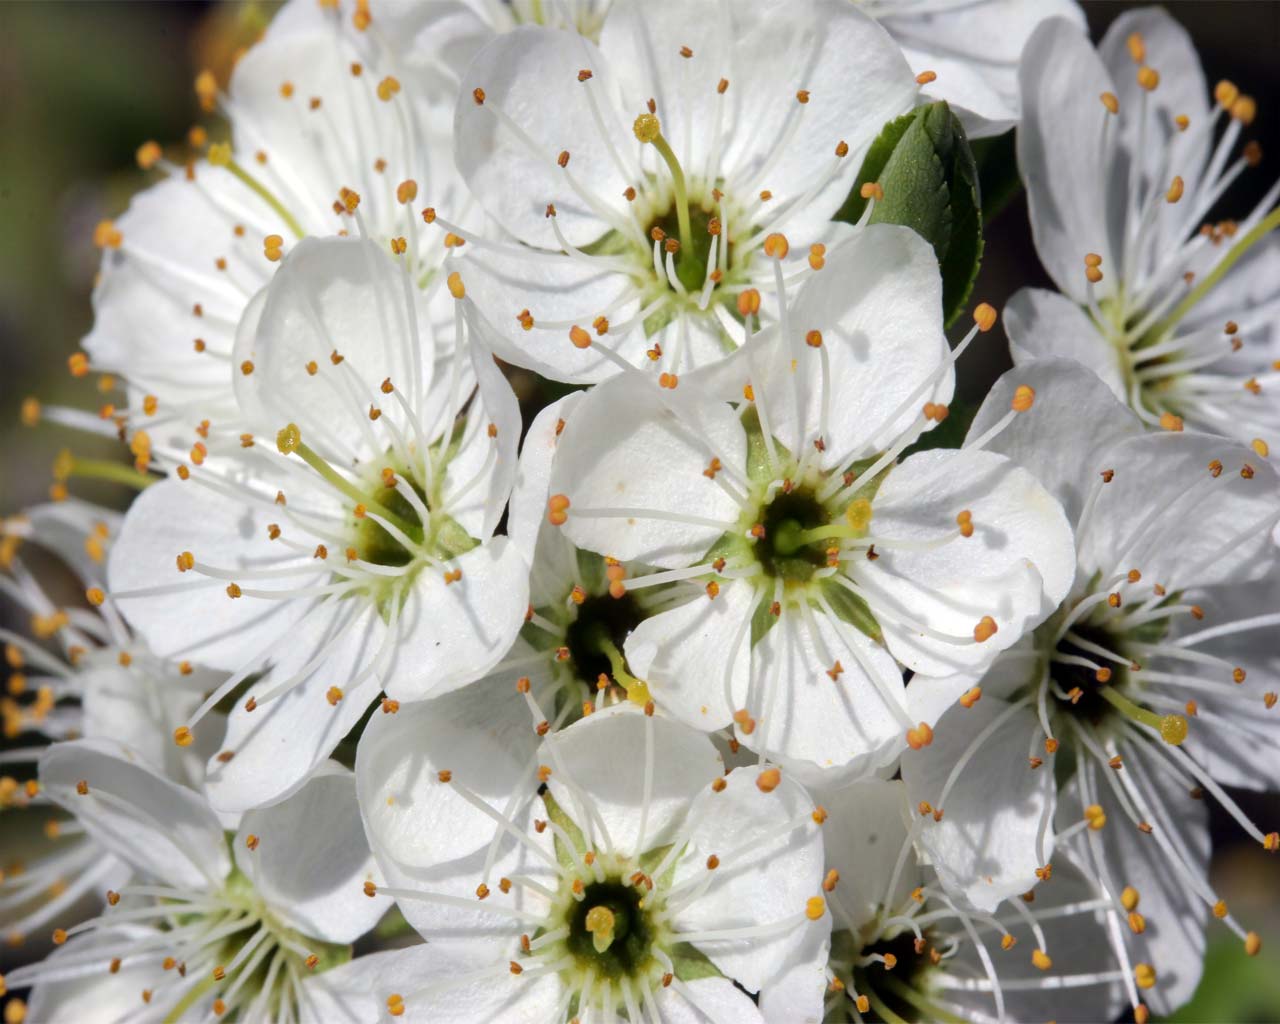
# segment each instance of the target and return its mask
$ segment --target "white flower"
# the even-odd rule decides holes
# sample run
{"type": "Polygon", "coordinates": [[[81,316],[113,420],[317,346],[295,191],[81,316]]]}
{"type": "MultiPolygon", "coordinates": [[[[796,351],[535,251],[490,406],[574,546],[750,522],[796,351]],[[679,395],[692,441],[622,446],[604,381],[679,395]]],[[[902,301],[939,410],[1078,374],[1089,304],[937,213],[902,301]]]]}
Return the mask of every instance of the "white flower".
{"type": "Polygon", "coordinates": [[[1105,914],[1111,902],[1100,898],[1096,886],[1064,864],[1051,883],[1036,890],[1033,903],[1015,899],[993,913],[977,911],[946,893],[912,847],[922,819],[908,810],[904,783],[867,780],[824,795],[826,867],[823,887],[832,916],[831,935],[816,929],[783,976],[761,992],[760,1007],[767,1019],[810,1022],[859,1020],[871,1013],[878,1019],[971,1020],[1036,1020],[1066,1016],[1074,1020],[1112,1020],[1121,1008],[1121,978],[1105,938],[1105,914]]]}
{"type": "Polygon", "coordinates": [[[1020,110],[1017,73],[1019,58],[1030,35],[1041,22],[1055,17],[1069,20],[1083,34],[1085,19],[1075,0],[854,0],[861,10],[876,18],[901,46],[914,72],[937,76],[925,85],[925,97],[948,101],[962,120],[970,139],[1000,134],[1018,123],[1020,110]]]}
{"type": "Polygon", "coordinates": [[[456,271],[447,280],[457,313],[443,326],[429,316],[430,298],[414,290],[408,268],[370,241],[327,239],[300,242],[246,315],[235,349],[240,420],[274,441],[209,438],[171,478],[148,489],[132,505],[110,563],[112,596],[159,654],[188,656],[232,673],[176,734],[185,743],[200,717],[251,676],[259,676],[231,714],[225,749],[208,767],[211,799],[222,810],[242,809],[275,800],[297,786],[361,718],[381,689],[394,703],[446,692],[483,675],[507,653],[527,611],[527,569],[516,546],[493,534],[513,482],[520,422],[515,396],[474,332],[484,327],[456,271]]]}
{"type": "Polygon", "coordinates": [[[1280,619],[1272,529],[1280,515],[1280,477],[1255,452],[1234,442],[1197,434],[1146,434],[1095,376],[1073,361],[1035,361],[1008,373],[993,389],[971,428],[983,432],[1017,386],[1035,386],[1039,416],[1018,421],[991,443],[1040,478],[1062,501],[1077,533],[1078,568],[1069,596],[1026,641],[1001,655],[988,672],[911,681],[907,699],[946,741],[904,756],[901,770],[914,799],[927,801],[937,813],[919,839],[948,887],[985,910],[1041,880],[1055,845],[1055,806],[1061,835],[1090,834],[1075,841],[1077,865],[1119,902],[1125,886],[1138,890],[1150,929],[1131,924],[1144,958],[1134,967],[1141,998],[1165,1014],[1191,995],[1203,950],[1202,923],[1211,910],[1256,953],[1257,937],[1240,926],[1207,881],[1208,834],[1205,808],[1187,792],[1215,797],[1253,839],[1268,849],[1280,848],[1280,835],[1260,831],[1221,788],[1224,783],[1273,788],[1272,734],[1265,717],[1275,701],[1274,675],[1251,679],[1245,666],[1274,669],[1270,632],[1280,619]]]}
{"type": "Polygon", "coordinates": [[[481,51],[466,73],[455,119],[457,165],[476,199],[516,243],[489,240],[463,227],[462,214],[440,205],[437,225],[475,245],[468,282],[500,332],[500,356],[557,379],[588,382],[611,376],[622,366],[646,366],[665,380],[719,359],[745,340],[737,304],[742,291],[775,275],[771,237],[784,229],[802,242],[785,268],[789,277],[822,265],[824,247],[841,226],[829,223],[853,185],[862,157],[885,123],[912,108],[919,90],[900,52],[884,32],[845,0],[803,0],[777,5],[618,1],[608,11],[598,47],[574,33],[528,26],[497,37],[481,51]]]}
{"type": "MultiPolygon", "coordinates": [[[[111,738],[130,744],[143,759],[176,781],[198,784],[203,775],[203,757],[176,748],[165,740],[172,727],[199,704],[201,687],[215,686],[218,678],[204,670],[155,657],[125,626],[114,609],[102,601],[100,586],[106,554],[119,526],[119,514],[79,500],[34,507],[0,526],[6,546],[14,540],[44,548],[73,570],[99,608],[59,607],[14,552],[5,550],[7,574],[0,577],[0,588],[29,619],[32,636],[0,628],[8,677],[5,696],[0,699],[7,748],[0,756],[3,765],[35,764],[50,741],[82,736],[111,738]]],[[[130,868],[73,824],[55,816],[42,821],[46,843],[23,855],[21,870],[6,870],[0,878],[0,929],[15,946],[56,919],[86,908],[85,896],[125,882],[130,868]]],[[[10,812],[5,829],[17,834],[16,809],[28,823],[50,807],[34,778],[24,783],[7,774],[0,778],[0,808],[10,812]]]]}
{"type": "MultiPolygon", "coordinates": [[[[400,5],[369,21],[313,0],[294,0],[277,14],[262,40],[239,59],[226,94],[220,93],[210,71],[197,78],[196,91],[206,110],[221,112],[230,123],[231,141],[214,141],[205,155],[182,166],[164,157],[155,142],[139,149],[139,162],[165,172],[166,179],[137,196],[125,216],[99,226],[95,239],[104,247],[102,274],[94,294],[95,324],[73,369],[116,373],[128,384],[128,423],[157,442],[179,436],[189,445],[191,428],[208,419],[216,431],[238,432],[231,393],[233,345],[237,326],[250,298],[269,280],[281,257],[305,237],[360,232],[383,244],[402,238],[413,280],[432,279],[447,252],[438,237],[424,234],[414,200],[463,203],[444,131],[453,96],[447,91],[424,92],[402,40],[419,38],[406,23],[429,16],[435,4],[400,5]]],[[[199,127],[196,151],[204,148],[209,133],[199,127]]]]}
{"type": "Polygon", "coordinates": [[[386,900],[366,901],[359,888],[373,879],[373,866],[362,834],[352,775],[335,764],[322,769],[297,793],[273,807],[245,814],[229,847],[218,818],[201,796],[156,774],[127,749],[106,741],[83,740],[55,745],[41,758],[41,785],[53,800],[73,812],[85,831],[129,865],[140,879],[106,895],[109,907],[99,918],[53,934],[58,949],[44,961],[12,971],[7,980],[14,987],[34,984],[30,1008],[33,1020],[76,1022],[86,1011],[101,1019],[159,1020],[229,1014],[244,1022],[298,1019],[303,1010],[297,988],[308,971],[344,960],[344,946],[371,928],[386,909],[386,900]]]}
{"type": "Polygon", "coordinates": [[[370,842],[390,886],[378,891],[393,896],[407,919],[446,958],[440,969],[408,980],[409,987],[378,992],[393,1016],[433,1022],[514,1019],[557,1021],[599,1021],[659,1019],[760,1020],[753,1004],[732,982],[753,993],[769,982],[814,921],[825,920],[819,813],[799,785],[774,770],[739,769],[726,775],[708,738],[673,721],[621,704],[586,717],[562,732],[548,734],[534,766],[484,730],[432,745],[418,771],[387,774],[361,750],[356,769],[370,842]]]}
{"type": "Polygon", "coordinates": [[[1181,27],[1164,11],[1152,7],[1117,18],[1096,52],[1072,25],[1056,20],[1041,26],[1028,44],[1020,73],[1025,113],[1017,144],[1037,251],[1061,293],[1026,288],[1012,298],[1005,316],[1015,364],[1037,357],[1068,356],[1093,369],[1145,423],[1176,430],[1187,424],[1249,440],[1280,428],[1280,409],[1272,393],[1280,341],[1274,327],[1279,290],[1280,242],[1264,236],[1280,222],[1280,213],[1272,211],[1280,186],[1275,185],[1243,220],[1201,225],[1229,184],[1260,156],[1253,143],[1233,157],[1242,129],[1252,121],[1257,104],[1228,81],[1214,88],[1212,105],[1197,57],[1181,27]],[[1214,145],[1215,130],[1224,119],[1227,125],[1214,145]]]}
{"type": "MultiPolygon", "coordinates": [[[[624,560],[637,559],[667,569],[635,584],[682,581],[686,603],[642,622],[626,643],[627,659],[664,710],[704,730],[733,726],[744,745],[802,769],[862,773],[891,760],[907,743],[927,744],[932,733],[907,715],[900,665],[934,675],[985,664],[1041,618],[1043,593],[1055,604],[1070,585],[1072,540],[1060,507],[1029,474],[975,442],[967,451],[925,451],[900,460],[903,450],[945,415],[953,384],[953,358],[942,333],[937,265],[930,247],[907,228],[877,224],[853,233],[791,302],[778,298],[785,319],[706,375],[691,376],[671,393],[632,373],[600,385],[583,400],[566,427],[554,465],[548,515],[575,544],[624,560]]],[[[1032,407],[1034,395],[1021,392],[1006,419],[1032,407]]],[[[983,306],[978,319],[989,328],[995,311],[983,306]]]]}

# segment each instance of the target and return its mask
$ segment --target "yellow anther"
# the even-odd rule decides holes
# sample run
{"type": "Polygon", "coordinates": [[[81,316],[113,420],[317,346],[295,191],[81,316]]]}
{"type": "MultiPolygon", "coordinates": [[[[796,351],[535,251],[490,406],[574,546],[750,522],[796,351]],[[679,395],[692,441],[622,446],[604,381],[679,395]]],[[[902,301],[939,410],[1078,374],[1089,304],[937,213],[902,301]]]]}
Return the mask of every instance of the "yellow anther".
{"type": "Polygon", "coordinates": [[[1134,934],[1141,934],[1145,932],[1146,924],[1144,916],[1135,911],[1129,914],[1127,919],[1129,927],[1134,934]]]}
{"type": "Polygon", "coordinates": [[[932,744],[934,736],[932,728],[926,722],[921,722],[916,726],[908,729],[906,733],[906,739],[909,747],[913,750],[919,750],[932,744]]]}
{"type": "Polygon", "coordinates": [[[758,315],[761,304],[761,296],[758,290],[754,288],[748,288],[739,294],[737,300],[737,307],[740,315],[744,317],[751,315],[758,315]]]}
{"type": "Polygon", "coordinates": [[[144,170],[150,170],[162,157],[162,150],[159,144],[152,140],[143,143],[137,150],[135,156],[138,166],[144,170]]]}
{"type": "Polygon", "coordinates": [[[757,788],[761,791],[767,793],[772,792],[780,784],[781,778],[780,768],[772,767],[762,770],[757,777],[756,782],[757,788]]]}
{"type": "Polygon", "coordinates": [[[658,138],[661,132],[661,124],[659,118],[654,113],[645,113],[638,116],[633,123],[633,131],[637,139],[642,143],[651,143],[658,138]]]}
{"type": "Polygon", "coordinates": [[[820,920],[826,911],[826,903],[823,897],[819,896],[812,896],[806,902],[805,911],[807,919],[815,921],[820,920]]]}
{"type": "Polygon", "coordinates": [[[1172,180],[1171,184],[1166,194],[1166,200],[1170,203],[1176,203],[1182,198],[1184,191],[1184,184],[1183,179],[1179,176],[1175,176],[1172,180]]]}
{"type": "Polygon", "coordinates": [[[465,287],[459,272],[454,271],[447,277],[447,283],[448,289],[453,298],[460,300],[466,296],[465,287]]]}
{"type": "Polygon", "coordinates": [[[1172,432],[1181,432],[1184,426],[1182,418],[1170,412],[1166,411],[1160,415],[1159,424],[1162,429],[1172,432]]]}
{"type": "Polygon", "coordinates": [[[209,162],[215,166],[228,166],[232,161],[232,150],[230,144],[225,142],[212,144],[208,150],[207,155],[209,162]]]}
{"type": "Polygon", "coordinates": [[[1134,966],[1134,979],[1139,988],[1146,989],[1152,988],[1156,983],[1156,971],[1152,965],[1144,963],[1140,963],[1134,966]]]}
{"type": "Polygon", "coordinates": [[[191,746],[193,740],[193,735],[191,729],[185,726],[180,726],[174,730],[173,735],[174,742],[181,747],[191,746]]]}
{"type": "Polygon", "coordinates": [[[1212,909],[1215,918],[1222,919],[1226,917],[1228,912],[1227,904],[1222,900],[1218,900],[1214,905],[1212,909]]]}
{"type": "Polygon", "coordinates": [[[1033,951],[1031,959],[1034,966],[1042,971],[1048,971],[1052,966],[1052,962],[1049,956],[1041,949],[1037,949],[1033,951]]]}
{"type": "Polygon", "coordinates": [[[1104,92],[1100,95],[1100,99],[1106,109],[1112,114],[1117,114],[1119,109],[1119,105],[1117,97],[1112,92],[1104,92]]]}
{"type": "Polygon", "coordinates": [[[1017,387],[1011,402],[1011,407],[1015,412],[1024,413],[1030,410],[1033,406],[1035,398],[1035,390],[1029,386],[1024,384],[1017,387]]]}
{"type": "Polygon", "coordinates": [[[784,234],[776,232],[767,236],[762,249],[767,257],[781,260],[785,258],[789,251],[789,242],[784,234]]]}
{"type": "Polygon", "coordinates": [[[402,204],[408,203],[412,201],[417,197],[418,191],[417,183],[412,179],[408,179],[398,184],[396,192],[397,200],[402,204]]]}
{"type": "Polygon", "coordinates": [[[1146,53],[1144,40],[1140,33],[1134,32],[1127,37],[1126,44],[1129,54],[1134,63],[1138,64],[1142,64],[1145,60],[1146,53]]]}
{"type": "Polygon", "coordinates": [[[920,85],[926,85],[931,83],[937,79],[936,71],[927,70],[920,73],[916,76],[916,82],[920,85]]]}
{"type": "Polygon", "coordinates": [[[982,643],[988,640],[998,632],[998,626],[994,619],[989,615],[983,617],[974,628],[973,633],[976,642],[982,643]]]}
{"type": "Polygon", "coordinates": [[[876,182],[866,182],[860,187],[859,194],[865,200],[874,200],[878,202],[883,200],[884,194],[882,186],[876,182]]]}
{"type": "Polygon", "coordinates": [[[202,108],[206,112],[215,111],[217,98],[217,81],[212,71],[203,68],[198,74],[194,82],[194,90],[202,108]]]}
{"type": "Polygon", "coordinates": [[[980,332],[984,333],[993,328],[997,318],[997,310],[990,304],[983,302],[974,309],[973,316],[974,321],[980,332]]]}
{"type": "Polygon", "coordinates": [[[378,98],[384,102],[388,101],[399,92],[401,87],[399,81],[393,76],[387,76],[379,82],[376,91],[378,98]]]}
{"type": "Polygon", "coordinates": [[[1133,886],[1126,886],[1122,891],[1120,899],[1122,905],[1126,911],[1133,911],[1139,905],[1140,899],[1140,894],[1133,886]]]}
{"type": "Polygon", "coordinates": [[[1256,116],[1257,108],[1256,102],[1251,96],[1241,95],[1231,104],[1230,111],[1231,117],[1245,126],[1249,126],[1256,116]]]}
{"type": "Polygon", "coordinates": [[[1214,100],[1225,109],[1229,109],[1240,94],[1238,87],[1233,82],[1224,79],[1218,82],[1214,90],[1214,100]]]}
{"type": "Polygon", "coordinates": [[[1159,73],[1154,69],[1148,66],[1144,66],[1139,68],[1136,76],[1138,85],[1143,89],[1147,91],[1153,91],[1158,87],[1160,79],[1159,73]]]}
{"type": "Polygon", "coordinates": [[[1256,932],[1251,931],[1247,933],[1244,942],[1244,946],[1246,954],[1251,957],[1256,956],[1260,951],[1262,945],[1260,937],[1256,932]]]}

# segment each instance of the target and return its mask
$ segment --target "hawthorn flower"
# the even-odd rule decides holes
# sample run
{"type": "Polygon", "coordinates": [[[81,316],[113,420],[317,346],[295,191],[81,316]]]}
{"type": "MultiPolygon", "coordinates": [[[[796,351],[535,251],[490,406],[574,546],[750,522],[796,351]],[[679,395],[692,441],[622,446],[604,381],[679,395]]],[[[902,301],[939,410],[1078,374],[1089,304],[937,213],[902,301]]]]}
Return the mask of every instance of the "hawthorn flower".
{"type": "Polygon", "coordinates": [[[899,0],[854,0],[862,11],[877,19],[900,45],[913,70],[928,79],[924,93],[929,99],[947,100],[960,116],[970,139],[1000,134],[1018,123],[1020,110],[1017,70],[1023,48],[1037,25],[1050,18],[1064,18],[1083,34],[1086,22],[1076,0],[963,0],[959,3],[903,2],[899,0]]]}
{"type": "Polygon", "coordinates": [[[12,987],[34,985],[29,1013],[40,1021],[75,1021],[87,1012],[104,1019],[159,1020],[231,1016],[244,1021],[299,1020],[309,1016],[298,987],[309,972],[344,961],[349,955],[346,945],[372,927],[385,910],[387,900],[365,900],[359,886],[375,876],[362,834],[352,774],[334,763],[320,770],[298,792],[270,808],[245,814],[230,844],[214,811],[200,795],[161,776],[126,748],[101,739],[55,744],[40,760],[42,790],[74,815],[84,830],[133,869],[138,880],[107,893],[108,908],[96,919],[54,933],[55,952],[43,961],[11,971],[5,982],[12,987]]]}
{"type": "Polygon", "coordinates": [[[1235,153],[1242,132],[1253,121],[1257,103],[1226,80],[1209,92],[1190,40],[1167,12],[1153,8],[1125,14],[1112,25],[1097,52],[1069,23],[1045,22],[1028,43],[1020,73],[1025,114],[1017,145],[1037,251],[1060,293],[1024,288],[1010,302],[1005,318],[1015,364],[1037,357],[1068,356],[1093,369],[1145,424],[1175,430],[1187,425],[1248,440],[1280,427],[1280,410],[1270,392],[1280,351],[1274,330],[1280,245],[1267,235],[1280,221],[1276,185],[1241,222],[1202,223],[1232,182],[1261,158],[1256,142],[1235,153]]]}
{"type": "MultiPolygon", "coordinates": [[[[768,983],[813,922],[827,918],[822,890],[821,812],[796,783],[773,769],[740,768],[726,775],[710,739],[671,720],[623,703],[593,714],[545,738],[535,767],[483,730],[424,748],[415,772],[385,776],[361,753],[356,769],[370,842],[389,885],[368,890],[393,897],[404,915],[446,959],[441,967],[409,980],[412,986],[378,993],[389,1014],[408,1020],[532,1019],[563,1022],[708,1016],[713,1019],[760,1020],[748,996],[768,983]]],[[[382,958],[419,956],[411,950],[382,958]]]]}
{"type": "Polygon", "coordinates": [[[1062,864],[1051,886],[1040,887],[1031,900],[1015,899],[991,913],[976,911],[944,890],[914,847],[919,818],[908,809],[906,787],[901,781],[864,780],[824,795],[826,868],[823,886],[832,919],[830,936],[816,928],[794,964],[761,994],[760,1007],[766,1019],[810,1022],[864,1020],[1040,1020],[1054,1015],[1074,1020],[1112,1020],[1118,1015],[1123,977],[1103,936],[1107,903],[1083,875],[1062,864]]]}
{"type": "Polygon", "coordinates": [[[235,332],[248,302],[270,279],[282,257],[306,237],[356,233],[400,247],[411,278],[419,287],[442,287],[441,265],[451,248],[423,232],[414,200],[429,196],[462,204],[444,130],[453,95],[421,88],[399,39],[419,39],[404,23],[429,13],[431,4],[370,15],[367,3],[355,6],[295,0],[281,8],[262,39],[240,58],[224,95],[208,70],[195,80],[202,108],[227,118],[231,138],[211,141],[209,130],[194,127],[189,138],[195,156],[184,163],[151,141],[137,151],[140,166],[164,173],[165,179],[139,194],[121,219],[100,224],[94,236],[104,255],[94,297],[95,325],[72,362],[73,373],[97,370],[124,379],[128,406],[112,415],[158,442],[178,436],[188,445],[192,426],[231,436],[239,432],[231,390],[235,332]]]}
{"type": "Polygon", "coordinates": [[[779,19],[758,6],[619,1],[609,7],[597,45],[573,33],[531,25],[498,36],[479,53],[466,72],[454,120],[458,168],[478,203],[516,243],[488,239],[464,227],[461,214],[439,204],[434,223],[470,243],[468,283],[499,330],[496,350],[502,358],[556,379],[590,383],[640,365],[666,380],[719,359],[745,341],[741,296],[779,273],[793,280],[822,265],[826,248],[845,226],[830,224],[854,182],[863,156],[885,123],[914,106],[920,90],[899,50],[882,29],[844,0],[802,0],[779,19]],[[788,261],[777,240],[783,228],[801,242],[788,261]]]}
{"type": "Polygon", "coordinates": [[[1253,839],[1270,851],[1280,847],[1277,833],[1263,834],[1223,790],[1224,783],[1274,787],[1267,715],[1276,701],[1273,676],[1251,677],[1245,666],[1273,669],[1270,629],[1280,620],[1274,581],[1276,550],[1270,535],[1280,515],[1280,477],[1255,451],[1234,442],[1198,434],[1147,434],[1092,373],[1069,360],[1037,361],[1010,372],[992,391],[971,428],[981,434],[1017,386],[1035,386],[1041,416],[1019,421],[992,442],[1059,496],[1076,531],[1078,567],[1067,598],[1025,641],[1003,653],[987,671],[913,680],[907,696],[916,714],[935,723],[939,739],[930,749],[905,753],[901,769],[913,798],[933,809],[919,840],[948,888],[983,910],[1046,879],[1059,823],[1094,822],[1076,860],[1128,913],[1143,905],[1118,931],[1141,934],[1147,953],[1133,969],[1143,1003],[1164,1014],[1189,997],[1197,979],[1204,941],[1200,928],[1210,912],[1240,937],[1251,955],[1260,945],[1215,894],[1207,879],[1208,834],[1202,796],[1213,796],[1253,839]]]}
{"type": "Polygon", "coordinates": [[[947,414],[955,357],[996,315],[981,306],[974,329],[953,354],[942,333],[939,277],[931,249],[908,228],[873,224],[827,255],[826,269],[802,287],[791,304],[780,295],[783,323],[755,337],[727,362],[668,391],[631,372],[599,386],[582,400],[566,426],[553,467],[548,516],[576,544],[623,561],[636,559],[667,570],[622,583],[629,589],[678,582],[685,601],[640,623],[626,643],[627,660],[663,710],[705,731],[731,727],[749,748],[805,771],[865,772],[890,762],[904,746],[929,744],[933,731],[908,715],[900,665],[933,675],[988,664],[1067,591],[1073,562],[1070,532],[1061,509],[1029,473],[983,446],[1035,402],[1031,391],[1020,392],[998,427],[963,451],[902,452],[947,414]]]}
{"type": "MultiPolygon", "coordinates": [[[[51,741],[81,737],[110,737],[131,744],[139,756],[172,779],[197,784],[202,775],[203,760],[164,741],[171,727],[199,703],[199,685],[212,685],[213,677],[202,669],[157,658],[126,627],[109,606],[101,605],[101,582],[106,554],[120,524],[116,513],[78,500],[38,506],[3,523],[5,575],[0,576],[0,589],[30,622],[30,635],[0,628],[7,674],[6,693],[0,700],[6,746],[0,760],[5,766],[34,765],[51,741]],[[91,608],[59,607],[10,544],[40,546],[59,558],[86,587],[91,608]]],[[[44,839],[20,863],[7,859],[0,880],[0,927],[9,945],[21,945],[28,936],[83,905],[85,896],[124,883],[129,868],[74,824],[51,812],[50,801],[34,777],[22,781],[7,773],[0,777],[0,809],[6,812],[7,830],[18,828],[12,818],[41,816],[44,839]]]]}
{"type": "Polygon", "coordinates": [[[504,656],[522,625],[528,602],[527,567],[514,544],[493,535],[512,485],[520,420],[514,395],[476,333],[488,331],[456,271],[447,280],[456,314],[444,328],[429,317],[429,300],[413,288],[409,268],[368,240],[328,239],[300,242],[246,315],[236,342],[237,393],[243,424],[261,433],[198,443],[172,477],[144,491],[130,509],[109,566],[112,598],[160,654],[195,658],[231,673],[174,735],[182,745],[203,716],[230,694],[237,695],[223,749],[209,763],[210,797],[221,810],[241,810],[277,799],[299,785],[361,718],[381,689],[387,692],[387,708],[457,688],[483,675],[504,656]]]}

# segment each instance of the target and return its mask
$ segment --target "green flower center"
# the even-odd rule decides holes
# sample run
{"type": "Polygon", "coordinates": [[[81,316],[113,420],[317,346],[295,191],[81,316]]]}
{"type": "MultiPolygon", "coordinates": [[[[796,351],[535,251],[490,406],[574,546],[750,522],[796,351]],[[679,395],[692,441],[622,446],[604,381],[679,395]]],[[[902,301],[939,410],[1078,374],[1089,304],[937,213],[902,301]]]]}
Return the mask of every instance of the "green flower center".
{"type": "Polygon", "coordinates": [[[583,970],[589,969],[610,979],[647,975],[654,970],[653,950],[655,931],[643,905],[642,890],[618,876],[586,885],[582,900],[573,902],[566,911],[566,924],[569,930],[566,945],[583,970]]]}

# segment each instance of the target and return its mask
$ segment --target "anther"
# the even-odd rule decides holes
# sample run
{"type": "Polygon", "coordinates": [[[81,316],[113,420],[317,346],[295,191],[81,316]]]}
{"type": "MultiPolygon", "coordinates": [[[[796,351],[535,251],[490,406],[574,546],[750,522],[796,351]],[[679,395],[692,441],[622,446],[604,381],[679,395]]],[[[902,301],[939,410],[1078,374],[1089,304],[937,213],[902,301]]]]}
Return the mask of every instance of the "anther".
{"type": "Polygon", "coordinates": [[[763,248],[764,253],[771,258],[780,260],[785,258],[789,251],[789,243],[785,235],[775,232],[766,237],[763,248]]]}
{"type": "Polygon", "coordinates": [[[927,723],[921,722],[916,726],[907,730],[905,739],[912,750],[919,750],[931,744],[933,740],[933,730],[927,723]]]}
{"type": "Polygon", "coordinates": [[[781,770],[775,767],[771,767],[760,772],[756,780],[756,785],[759,790],[766,793],[770,793],[780,784],[781,778],[781,770]]]}
{"type": "Polygon", "coordinates": [[[883,200],[884,194],[882,186],[876,182],[866,182],[860,187],[859,194],[865,201],[874,199],[877,203],[883,200]]]}
{"type": "Polygon", "coordinates": [[[1139,988],[1146,989],[1152,988],[1156,982],[1156,972],[1152,965],[1144,963],[1140,963],[1134,966],[1134,979],[1139,988]]]}
{"type": "Polygon", "coordinates": [[[1100,95],[1100,99],[1106,109],[1112,114],[1118,114],[1119,108],[1118,98],[1112,92],[1104,92],[1100,95]]]}
{"type": "Polygon", "coordinates": [[[448,290],[454,299],[461,300],[466,296],[465,288],[460,273],[456,271],[450,273],[447,279],[448,290]]]}
{"type": "Polygon", "coordinates": [[[1035,396],[1035,390],[1029,386],[1024,384],[1017,387],[1011,402],[1011,407],[1015,412],[1022,413],[1029,411],[1033,407],[1035,396]]]}
{"type": "Polygon", "coordinates": [[[996,622],[991,616],[987,615],[982,617],[978,624],[974,626],[973,635],[976,642],[982,643],[988,640],[998,632],[998,627],[996,622]]]}
{"type": "Polygon", "coordinates": [[[1158,87],[1160,79],[1159,73],[1154,69],[1147,66],[1139,67],[1136,78],[1138,85],[1143,89],[1147,91],[1153,91],[1158,87]]]}
{"type": "Polygon", "coordinates": [[[820,896],[812,896],[806,902],[805,912],[807,919],[815,921],[820,920],[826,911],[826,903],[824,898],[820,896]]]}

